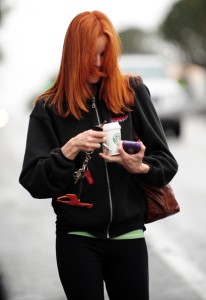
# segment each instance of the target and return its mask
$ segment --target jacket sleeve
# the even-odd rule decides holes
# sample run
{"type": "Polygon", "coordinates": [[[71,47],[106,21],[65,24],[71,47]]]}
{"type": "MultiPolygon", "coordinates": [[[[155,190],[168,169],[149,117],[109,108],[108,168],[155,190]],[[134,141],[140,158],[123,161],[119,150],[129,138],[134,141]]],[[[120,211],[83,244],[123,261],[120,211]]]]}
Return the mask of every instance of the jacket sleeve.
{"type": "Polygon", "coordinates": [[[162,125],[153,104],[151,100],[149,89],[145,86],[144,82],[139,84],[135,84],[133,88],[135,92],[135,104],[134,109],[132,113],[134,130],[137,134],[144,144],[146,148],[145,155],[142,161],[150,166],[150,171],[146,174],[142,174],[138,175],[140,180],[148,184],[156,186],[163,186],[169,183],[176,174],[178,169],[178,165],[176,160],[170,151],[162,125]]]}
{"type": "Polygon", "coordinates": [[[52,198],[64,194],[67,189],[72,177],[74,170],[74,162],[69,160],[62,154],[58,140],[50,117],[47,110],[40,101],[38,102],[30,116],[24,160],[22,170],[19,179],[19,181],[24,188],[29,191],[34,198],[52,198]]]}

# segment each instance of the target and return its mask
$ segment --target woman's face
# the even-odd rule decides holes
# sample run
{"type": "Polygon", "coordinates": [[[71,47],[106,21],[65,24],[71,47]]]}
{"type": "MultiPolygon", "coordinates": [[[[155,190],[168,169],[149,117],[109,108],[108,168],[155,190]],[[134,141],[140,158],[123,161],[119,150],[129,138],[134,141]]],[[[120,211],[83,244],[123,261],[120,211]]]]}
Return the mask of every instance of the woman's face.
{"type": "MultiPolygon", "coordinates": [[[[104,35],[100,37],[97,40],[96,48],[96,52],[94,58],[94,69],[98,70],[96,71],[101,71],[101,67],[103,63],[105,54],[105,52],[107,45],[107,39],[104,35]]],[[[89,83],[93,84],[97,83],[100,79],[100,76],[94,75],[91,74],[88,81],[89,81],[89,83]]]]}

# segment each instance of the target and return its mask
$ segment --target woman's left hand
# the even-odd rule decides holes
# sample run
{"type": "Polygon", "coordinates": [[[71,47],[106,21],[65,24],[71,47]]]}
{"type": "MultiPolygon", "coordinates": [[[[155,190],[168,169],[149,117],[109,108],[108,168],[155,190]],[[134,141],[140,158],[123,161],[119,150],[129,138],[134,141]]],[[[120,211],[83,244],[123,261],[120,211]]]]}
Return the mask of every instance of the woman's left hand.
{"type": "Polygon", "coordinates": [[[118,145],[118,147],[119,155],[116,155],[112,156],[107,154],[107,150],[104,150],[104,152],[98,154],[107,162],[113,162],[118,163],[131,173],[146,173],[148,172],[150,168],[149,165],[146,164],[142,162],[146,148],[142,142],[141,143],[141,147],[140,151],[136,154],[129,154],[125,152],[122,146],[122,142],[124,141],[120,141],[118,145]]]}

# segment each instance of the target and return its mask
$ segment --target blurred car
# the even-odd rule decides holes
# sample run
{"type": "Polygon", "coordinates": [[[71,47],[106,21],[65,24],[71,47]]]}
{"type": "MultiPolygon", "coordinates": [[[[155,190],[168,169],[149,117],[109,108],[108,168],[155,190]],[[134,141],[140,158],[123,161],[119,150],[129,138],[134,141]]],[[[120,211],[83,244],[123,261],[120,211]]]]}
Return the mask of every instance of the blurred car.
{"type": "Polygon", "coordinates": [[[160,118],[163,127],[166,134],[171,133],[176,137],[180,137],[182,128],[181,122],[183,117],[186,105],[187,98],[187,94],[181,86],[175,79],[168,75],[166,65],[164,59],[157,55],[123,54],[121,57],[119,62],[122,72],[128,74],[136,74],[141,76],[144,82],[149,89],[153,103],[160,118]]]}

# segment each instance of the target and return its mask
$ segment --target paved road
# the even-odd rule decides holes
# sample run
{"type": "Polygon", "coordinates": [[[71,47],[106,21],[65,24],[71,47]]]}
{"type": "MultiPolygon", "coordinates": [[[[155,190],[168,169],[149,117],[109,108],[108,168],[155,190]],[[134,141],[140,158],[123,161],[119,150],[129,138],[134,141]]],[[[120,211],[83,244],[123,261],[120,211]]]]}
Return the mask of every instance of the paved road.
{"type": "MultiPolygon", "coordinates": [[[[1,192],[0,205],[0,274],[3,275],[3,280],[8,292],[8,300],[66,300],[58,277],[55,260],[55,218],[48,199],[42,200],[33,199],[18,183],[18,177],[20,172],[27,128],[27,118],[12,119],[5,128],[0,128],[0,138],[1,142],[0,153],[0,188],[1,192]]],[[[180,171],[173,183],[177,197],[181,202],[182,212],[178,215],[147,226],[146,235],[150,260],[150,280],[151,300],[201,300],[206,299],[205,281],[206,277],[205,250],[206,245],[205,236],[206,221],[204,217],[206,204],[204,203],[206,194],[204,183],[205,158],[206,148],[205,134],[206,124],[202,118],[187,118],[184,123],[185,131],[181,140],[169,139],[169,143],[180,164],[180,171]],[[199,154],[194,156],[194,151],[199,154]],[[194,163],[188,163],[188,159],[194,163]]]]}

